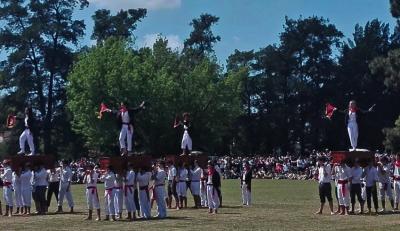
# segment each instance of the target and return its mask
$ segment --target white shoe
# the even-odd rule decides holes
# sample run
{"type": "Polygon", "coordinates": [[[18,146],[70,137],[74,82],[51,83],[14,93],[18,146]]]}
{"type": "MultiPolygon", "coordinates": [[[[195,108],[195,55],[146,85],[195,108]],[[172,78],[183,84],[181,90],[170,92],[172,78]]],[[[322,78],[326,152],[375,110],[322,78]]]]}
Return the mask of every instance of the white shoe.
{"type": "Polygon", "coordinates": [[[22,150],[21,150],[16,154],[21,155],[26,153],[22,150]]]}
{"type": "Polygon", "coordinates": [[[28,154],[28,156],[32,156],[36,155],[32,152],[28,154]]]}

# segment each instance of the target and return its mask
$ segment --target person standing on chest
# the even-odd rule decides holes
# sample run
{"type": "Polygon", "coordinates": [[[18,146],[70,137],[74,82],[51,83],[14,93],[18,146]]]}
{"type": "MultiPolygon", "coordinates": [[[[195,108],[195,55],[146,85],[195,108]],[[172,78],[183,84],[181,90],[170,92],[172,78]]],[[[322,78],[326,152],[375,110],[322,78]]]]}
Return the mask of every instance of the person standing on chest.
{"type": "Polygon", "coordinates": [[[30,152],[30,156],[35,154],[35,149],[33,135],[32,133],[34,124],[34,118],[33,114],[32,109],[31,107],[27,107],[26,109],[25,107],[25,117],[21,118],[17,116],[17,119],[22,120],[24,120],[24,127],[25,127],[23,132],[20,136],[19,139],[20,150],[17,154],[21,155],[25,154],[25,145],[27,141],[29,146],[30,152]]]}
{"type": "Polygon", "coordinates": [[[244,206],[250,206],[251,200],[251,188],[252,172],[249,163],[246,161],[243,165],[243,170],[241,178],[242,197],[242,201],[244,206]]]}
{"type": "Polygon", "coordinates": [[[338,111],[345,114],[345,124],[347,128],[348,133],[351,146],[351,151],[356,151],[358,144],[359,128],[358,123],[359,125],[359,116],[373,111],[374,105],[367,110],[363,110],[357,107],[356,101],[353,100],[349,102],[349,106],[348,109],[344,110],[337,110],[335,107],[334,111],[338,111]]]}
{"type": "Polygon", "coordinates": [[[117,115],[117,118],[121,128],[119,136],[119,141],[120,145],[121,155],[127,155],[125,154],[131,155],[132,153],[132,149],[134,142],[133,143],[134,137],[134,127],[133,123],[134,115],[135,113],[140,111],[145,108],[145,103],[144,101],[138,106],[140,107],[130,109],[126,104],[126,103],[121,102],[120,105],[120,109],[118,110],[112,110],[108,109],[107,111],[113,113],[117,115]]]}
{"type": "Polygon", "coordinates": [[[174,128],[178,128],[178,127],[182,126],[184,131],[183,134],[181,145],[182,153],[182,155],[185,155],[191,152],[192,150],[192,140],[189,134],[189,129],[191,128],[190,115],[190,114],[186,112],[184,113],[183,114],[183,121],[177,121],[177,118],[175,121],[174,128]]]}

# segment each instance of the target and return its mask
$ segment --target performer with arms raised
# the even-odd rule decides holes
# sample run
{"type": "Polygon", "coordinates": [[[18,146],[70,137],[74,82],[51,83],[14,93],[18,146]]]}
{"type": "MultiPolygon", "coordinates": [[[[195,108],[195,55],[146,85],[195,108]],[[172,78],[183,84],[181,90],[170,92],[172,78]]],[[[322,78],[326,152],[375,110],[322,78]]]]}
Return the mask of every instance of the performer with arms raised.
{"type": "Polygon", "coordinates": [[[177,128],[181,126],[183,127],[184,131],[181,144],[182,154],[183,155],[185,155],[191,152],[192,150],[192,140],[189,134],[189,130],[191,127],[190,119],[189,116],[190,116],[189,113],[185,112],[184,114],[183,112],[183,121],[178,120],[178,118],[175,119],[174,128],[177,128]]]}

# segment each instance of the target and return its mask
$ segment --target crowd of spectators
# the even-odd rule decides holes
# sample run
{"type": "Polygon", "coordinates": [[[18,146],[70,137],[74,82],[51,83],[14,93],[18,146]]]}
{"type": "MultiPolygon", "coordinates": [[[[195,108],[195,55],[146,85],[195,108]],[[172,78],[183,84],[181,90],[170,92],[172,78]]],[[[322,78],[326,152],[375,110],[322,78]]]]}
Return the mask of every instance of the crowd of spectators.
{"type": "Polygon", "coordinates": [[[283,179],[304,180],[313,179],[316,167],[317,157],[320,156],[325,156],[329,158],[329,152],[327,151],[322,152],[314,151],[312,153],[306,156],[300,155],[295,155],[287,153],[286,155],[261,155],[250,157],[232,157],[226,156],[217,158],[217,163],[222,171],[224,179],[235,179],[240,177],[243,162],[248,161],[253,171],[253,178],[258,179],[283,179]]]}

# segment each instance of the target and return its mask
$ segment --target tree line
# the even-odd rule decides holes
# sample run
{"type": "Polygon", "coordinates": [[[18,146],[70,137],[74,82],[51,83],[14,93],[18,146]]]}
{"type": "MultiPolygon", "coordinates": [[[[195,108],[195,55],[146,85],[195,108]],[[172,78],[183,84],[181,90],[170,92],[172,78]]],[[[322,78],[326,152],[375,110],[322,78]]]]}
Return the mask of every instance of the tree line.
{"type": "MultiPolygon", "coordinates": [[[[118,128],[114,117],[106,114],[100,121],[95,114],[102,102],[115,109],[121,100],[133,106],[144,100],[148,103],[146,109],[135,116],[135,144],[136,150],[157,155],[179,153],[180,132],[172,128],[174,117],[185,112],[191,113],[193,128],[192,135],[195,149],[210,153],[227,154],[284,153],[288,151],[305,154],[313,149],[344,149],[349,147],[343,118],[339,115],[330,120],[324,118],[324,104],[330,102],[341,108],[346,107],[349,100],[355,99],[360,107],[368,108],[372,103],[377,105],[375,112],[364,117],[360,126],[360,147],[393,151],[400,150],[400,108],[399,93],[400,27],[398,22],[392,32],[387,23],[372,19],[364,25],[355,25],[353,37],[348,39],[326,18],[316,17],[285,18],[283,30],[279,35],[279,41],[256,50],[242,51],[236,50],[229,57],[225,67],[219,64],[214,51],[214,45],[224,39],[214,33],[212,27],[220,21],[216,15],[203,14],[188,23],[192,30],[181,51],[168,48],[168,41],[161,35],[151,48],[135,48],[135,30],[140,22],[146,18],[146,9],[121,10],[114,15],[108,10],[97,10],[93,16],[94,26],[91,38],[96,40],[96,46],[77,48],[86,31],[85,21],[72,18],[74,11],[83,9],[89,5],[88,0],[14,1],[0,1],[0,23],[4,25],[0,31],[0,48],[9,55],[0,65],[0,121],[4,121],[9,113],[22,112],[25,106],[31,105],[38,119],[37,144],[43,153],[75,158],[86,154],[90,151],[109,154],[116,153],[118,128]]],[[[6,143],[0,144],[1,155],[16,152],[19,131],[15,128],[6,143]]],[[[400,7],[399,0],[390,0],[392,17],[399,18],[400,7]]]]}

